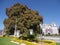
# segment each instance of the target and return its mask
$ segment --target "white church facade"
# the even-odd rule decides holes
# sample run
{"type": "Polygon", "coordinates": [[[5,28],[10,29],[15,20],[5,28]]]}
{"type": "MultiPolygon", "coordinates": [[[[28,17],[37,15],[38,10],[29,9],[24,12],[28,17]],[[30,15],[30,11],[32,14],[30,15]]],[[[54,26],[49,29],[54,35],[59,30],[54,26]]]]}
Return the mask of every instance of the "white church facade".
{"type": "Polygon", "coordinates": [[[56,35],[60,34],[58,32],[58,28],[56,24],[54,23],[50,24],[40,24],[40,26],[42,29],[42,33],[44,33],[44,35],[48,34],[52,35],[53,34],[58,34],[56,35]]]}

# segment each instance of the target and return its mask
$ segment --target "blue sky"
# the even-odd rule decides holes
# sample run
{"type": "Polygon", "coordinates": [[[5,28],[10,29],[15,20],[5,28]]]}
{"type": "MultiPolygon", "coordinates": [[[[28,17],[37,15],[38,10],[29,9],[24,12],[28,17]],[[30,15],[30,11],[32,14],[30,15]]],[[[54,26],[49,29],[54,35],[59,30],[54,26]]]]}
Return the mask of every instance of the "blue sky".
{"type": "Polygon", "coordinates": [[[39,14],[43,16],[44,23],[49,24],[53,22],[55,22],[59,27],[60,23],[60,0],[0,0],[0,29],[3,29],[4,27],[4,26],[3,22],[6,17],[7,19],[6,12],[6,8],[7,8],[13,5],[18,2],[22,4],[23,4],[27,5],[30,9],[35,10],[36,10],[40,13],[39,14]]]}

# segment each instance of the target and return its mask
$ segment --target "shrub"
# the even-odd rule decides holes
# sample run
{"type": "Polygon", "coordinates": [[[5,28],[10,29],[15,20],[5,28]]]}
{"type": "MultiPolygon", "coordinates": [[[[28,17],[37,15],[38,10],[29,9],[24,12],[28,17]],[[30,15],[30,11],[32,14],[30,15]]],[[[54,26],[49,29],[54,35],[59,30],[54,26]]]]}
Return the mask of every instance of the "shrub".
{"type": "Polygon", "coordinates": [[[50,45],[56,45],[56,42],[55,41],[47,40],[42,40],[42,42],[48,43],[50,45]]]}
{"type": "Polygon", "coordinates": [[[13,41],[18,42],[21,44],[22,43],[26,44],[27,45],[39,45],[36,43],[30,42],[26,40],[19,40],[18,38],[14,38],[13,41]]]}
{"type": "Polygon", "coordinates": [[[20,36],[19,39],[27,40],[27,37],[25,36],[20,36]]]}
{"type": "Polygon", "coordinates": [[[36,40],[36,35],[34,34],[32,35],[28,34],[27,36],[25,35],[20,36],[19,39],[26,40],[32,41],[36,41],[37,39],[36,40]]]}
{"type": "Polygon", "coordinates": [[[2,36],[5,37],[5,35],[2,36]]]}
{"type": "MultiPolygon", "coordinates": [[[[19,40],[18,38],[14,38],[15,43],[16,42],[19,42],[20,44],[23,43],[27,45],[41,45],[41,44],[30,42],[26,40],[19,40]]],[[[41,42],[45,42],[46,44],[43,45],[56,45],[56,42],[48,40],[41,40],[41,42]]]]}
{"type": "Polygon", "coordinates": [[[30,41],[34,41],[34,40],[36,36],[34,35],[28,35],[28,37],[27,37],[30,41]]]}

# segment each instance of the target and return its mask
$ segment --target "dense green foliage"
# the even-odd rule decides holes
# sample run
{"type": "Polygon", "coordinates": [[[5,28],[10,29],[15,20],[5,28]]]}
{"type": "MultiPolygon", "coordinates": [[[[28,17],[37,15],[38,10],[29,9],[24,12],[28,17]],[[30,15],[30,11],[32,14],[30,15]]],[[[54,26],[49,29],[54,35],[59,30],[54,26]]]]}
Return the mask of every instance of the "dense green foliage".
{"type": "Polygon", "coordinates": [[[9,34],[13,33],[13,32],[15,29],[15,24],[17,24],[17,30],[20,30],[22,34],[23,33],[27,33],[28,34],[29,33],[29,29],[33,29],[34,33],[40,33],[40,28],[39,24],[44,22],[43,21],[42,15],[41,17],[37,11],[34,11],[30,9],[25,5],[23,5],[18,3],[16,4],[15,4],[9,8],[6,8],[6,14],[8,17],[8,18],[4,20],[5,29],[5,33],[7,31],[8,32],[12,32],[9,34]],[[16,22],[16,20],[17,20],[17,21],[16,22]]]}
{"type": "Polygon", "coordinates": [[[60,36],[60,25],[58,29],[59,34],[60,36]]]}

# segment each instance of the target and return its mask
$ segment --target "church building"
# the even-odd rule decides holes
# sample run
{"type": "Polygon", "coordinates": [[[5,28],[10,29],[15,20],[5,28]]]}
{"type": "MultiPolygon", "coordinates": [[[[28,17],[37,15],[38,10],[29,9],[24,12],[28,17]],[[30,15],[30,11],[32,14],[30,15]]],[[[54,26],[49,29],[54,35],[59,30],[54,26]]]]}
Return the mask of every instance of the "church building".
{"type": "Polygon", "coordinates": [[[58,35],[59,33],[58,32],[58,28],[56,24],[54,23],[50,24],[40,24],[41,29],[42,27],[42,32],[44,35],[49,34],[49,35],[56,34],[58,35]]]}

